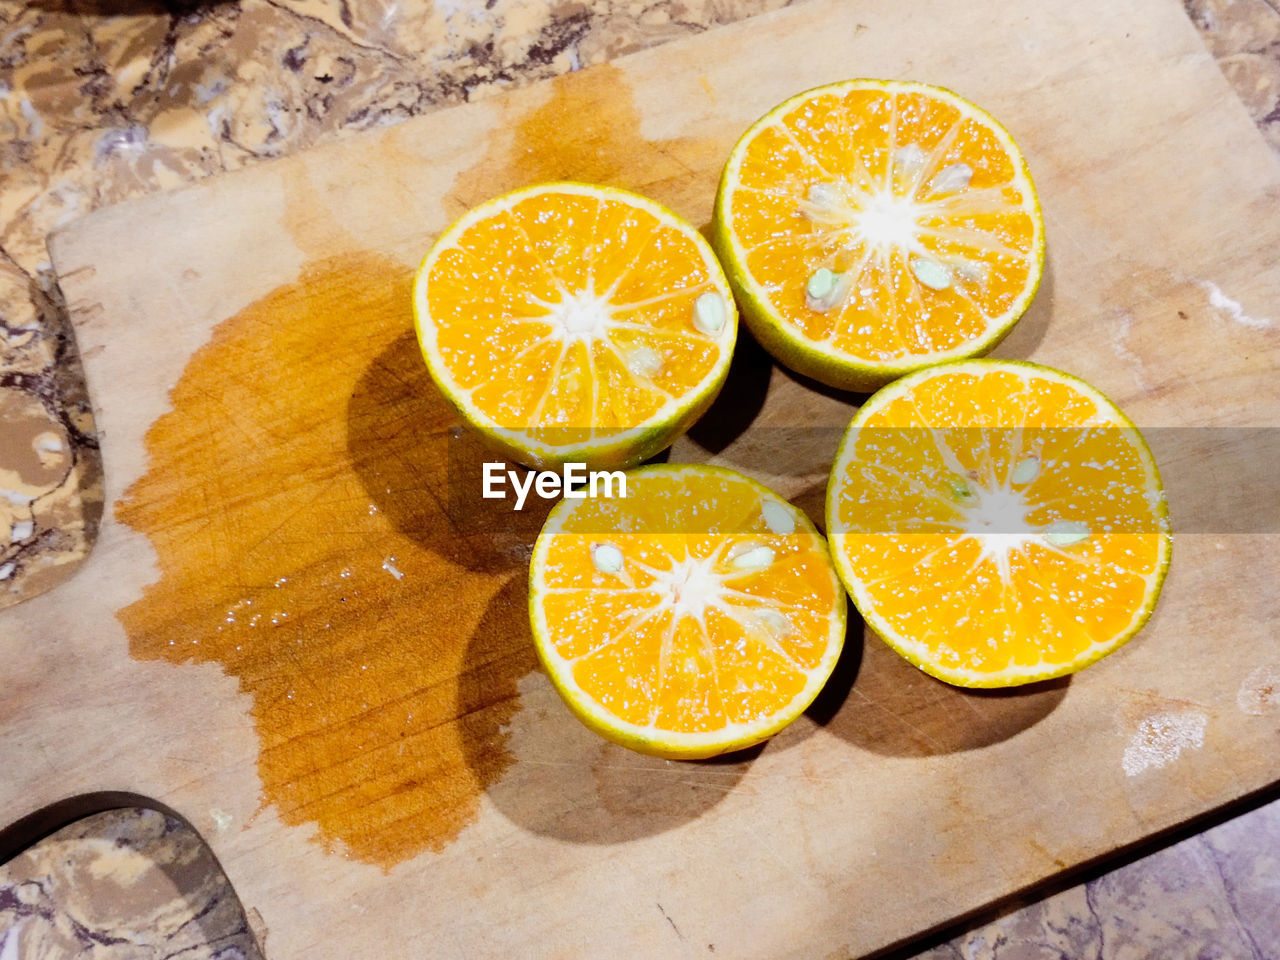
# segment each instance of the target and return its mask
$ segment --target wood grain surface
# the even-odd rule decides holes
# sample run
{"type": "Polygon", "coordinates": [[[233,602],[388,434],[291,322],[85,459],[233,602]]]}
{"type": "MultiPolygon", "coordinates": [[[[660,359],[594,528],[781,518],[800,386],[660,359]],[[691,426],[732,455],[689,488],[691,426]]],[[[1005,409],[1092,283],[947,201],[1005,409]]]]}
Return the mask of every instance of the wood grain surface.
{"type": "MultiPolygon", "coordinates": [[[[524,614],[526,558],[541,517],[477,500],[479,451],[433,391],[413,342],[406,285],[433,236],[471,203],[534,180],[569,178],[627,185],[705,225],[722,159],[750,121],[792,92],[853,75],[908,77],[947,85],[992,110],[1021,141],[1040,189],[1049,235],[1048,275],[1033,309],[997,353],[1062,366],[1110,394],[1142,427],[1220,427],[1276,424],[1280,305],[1280,170],[1174,2],[1027,4],[1001,0],[976,18],[967,4],[936,2],[816,2],[166,195],[99,212],[52,237],[51,251],[74,317],[102,437],[108,507],[99,546],[75,579],[0,618],[7,691],[0,703],[0,820],[9,821],[79,792],[128,791],[168,804],[203,830],[245,903],[263,916],[269,957],[436,956],[844,957],[869,952],[1280,779],[1280,715],[1240,695],[1252,675],[1278,666],[1275,536],[1203,532],[1179,535],[1163,601],[1143,635],[1113,657],[1070,680],[1005,694],[968,694],[929,680],[856,628],[832,684],[806,716],[762,749],[717,762],[680,764],[636,756],[598,740],[571,717],[535,667],[524,614]]],[[[670,458],[723,462],[763,479],[817,516],[830,455],[858,400],[793,378],[744,340],[723,397],[670,458]]]]}

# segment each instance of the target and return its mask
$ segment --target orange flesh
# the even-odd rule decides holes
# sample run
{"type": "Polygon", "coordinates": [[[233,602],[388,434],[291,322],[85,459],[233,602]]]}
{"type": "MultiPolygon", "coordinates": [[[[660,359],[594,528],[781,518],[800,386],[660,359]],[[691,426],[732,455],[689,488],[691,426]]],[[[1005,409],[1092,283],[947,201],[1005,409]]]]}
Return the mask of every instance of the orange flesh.
{"type": "Polygon", "coordinates": [[[894,634],[927,647],[930,659],[947,667],[992,674],[1011,668],[1071,663],[1124,634],[1147,603],[1160,567],[1163,520],[1137,432],[1115,412],[1068,384],[1033,375],[1001,371],[988,373],[938,373],[877,409],[858,431],[847,466],[839,473],[835,517],[848,534],[836,540],[872,608],[894,634]],[[967,533],[966,516],[979,498],[1013,497],[1021,522],[994,524],[990,541],[967,533]],[[1037,534],[1064,523],[1088,536],[1057,544],[1037,534]]]}
{"type": "Polygon", "coordinates": [[[609,713],[634,725],[685,733],[707,732],[768,719],[796,699],[829,652],[833,615],[843,598],[821,536],[802,530],[782,536],[769,530],[761,511],[760,488],[743,480],[720,476],[662,476],[630,475],[626,500],[583,501],[551,542],[544,569],[542,608],[554,652],[570,663],[574,682],[609,713]],[[760,545],[774,550],[775,560],[761,571],[735,569],[731,558],[760,545]],[[626,562],[618,575],[600,572],[591,551],[603,544],[617,546],[626,562]],[[698,611],[698,573],[678,575],[703,565],[719,580],[714,598],[698,611]],[[676,609],[681,593],[694,608],[676,609]]]}
{"type": "Polygon", "coordinates": [[[731,228],[746,254],[745,265],[784,321],[806,336],[861,360],[881,362],[956,348],[980,336],[1009,312],[1039,274],[1035,245],[1039,231],[1034,199],[1016,178],[1009,153],[990,128],[943,99],[919,93],[889,93],[876,89],[855,89],[843,94],[819,94],[799,104],[747,144],[729,209],[731,228]],[[807,213],[812,187],[844,184],[849,207],[860,212],[876,194],[917,205],[913,247],[871,242],[846,222],[826,222],[807,213]],[[809,276],[822,267],[847,275],[851,289],[839,305],[827,310],[811,309],[804,293],[809,276]],[[949,286],[938,291],[917,280],[911,260],[923,256],[954,268],[949,286]],[[934,190],[944,169],[967,163],[973,178],[963,190],[934,190]],[[922,167],[903,163],[898,151],[913,144],[924,157],[922,167]]]}
{"type": "Polygon", "coordinates": [[[700,295],[717,290],[704,256],[692,239],[650,212],[620,199],[545,191],[496,210],[467,228],[430,266],[426,301],[443,364],[474,406],[501,427],[527,430],[534,439],[549,443],[565,442],[564,429],[596,432],[637,426],[655,415],[666,402],[695,388],[719,360],[722,347],[694,325],[694,304],[700,295]],[[591,337],[565,335],[564,305],[581,300],[588,317],[599,315],[593,301],[603,301],[609,314],[607,326],[591,337]]]}

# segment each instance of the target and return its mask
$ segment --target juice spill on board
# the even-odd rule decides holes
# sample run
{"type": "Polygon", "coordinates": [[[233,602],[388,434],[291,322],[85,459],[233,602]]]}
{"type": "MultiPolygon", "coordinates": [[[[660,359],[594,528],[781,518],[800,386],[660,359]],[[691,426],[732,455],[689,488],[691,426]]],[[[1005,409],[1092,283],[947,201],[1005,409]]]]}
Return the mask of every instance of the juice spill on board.
{"type": "Polygon", "coordinates": [[[533,183],[566,180],[625,187],[667,206],[700,227],[708,218],[723,160],[741,131],[736,123],[704,131],[705,136],[647,140],[641,134],[644,119],[623,72],[608,63],[556,78],[551,84],[552,95],[545,103],[507,125],[510,136],[493,135],[487,155],[457,179],[445,202],[450,216],[456,216],[491,197],[533,183]]]}
{"type": "MultiPolygon", "coordinates": [[[[350,251],[357,241],[325,213],[326,196],[297,171],[286,192],[286,226],[295,244],[312,258],[299,277],[219,325],[210,343],[195,354],[171,396],[173,408],[147,432],[148,470],[116,507],[117,516],[153,541],[162,577],[120,614],[135,658],[220,663],[252,697],[264,797],[289,825],[317,824],[320,841],[357,859],[389,867],[423,851],[442,849],[477,813],[480,796],[511,764],[503,728],[518,709],[516,681],[536,665],[523,597],[528,551],[549,504],[510,523],[510,505],[479,500],[478,455],[430,381],[411,330],[411,267],[384,256],[350,251]]],[[[737,134],[646,142],[627,81],[614,67],[603,66],[554,80],[550,100],[508,123],[509,136],[492,137],[490,151],[456,181],[444,204],[450,217],[496,193],[536,181],[568,179],[627,185],[681,211],[707,210],[723,156],[737,134]]]]}
{"type": "Polygon", "coordinates": [[[507,599],[489,602],[524,565],[518,548],[484,531],[457,537],[447,517],[449,432],[457,420],[431,386],[409,329],[409,268],[367,253],[321,263],[219,326],[211,342],[195,354],[171,396],[173,408],[148,431],[149,469],[116,507],[120,519],[148,535],[156,550],[162,578],[120,614],[135,658],[220,663],[253,698],[252,715],[262,745],[258,766],[265,798],[288,824],[317,823],[322,841],[354,858],[386,866],[449,841],[476,813],[480,794],[510,763],[500,731],[517,709],[515,681],[534,667],[524,607],[507,599]]]}

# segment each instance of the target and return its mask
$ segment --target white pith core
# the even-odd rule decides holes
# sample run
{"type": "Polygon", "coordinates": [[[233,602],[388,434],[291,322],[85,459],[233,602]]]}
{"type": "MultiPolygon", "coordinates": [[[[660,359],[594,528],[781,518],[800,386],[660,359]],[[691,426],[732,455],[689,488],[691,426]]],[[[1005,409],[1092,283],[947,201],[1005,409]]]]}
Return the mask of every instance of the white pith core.
{"type": "MultiPolygon", "coordinates": [[[[870,191],[847,180],[812,183],[798,211],[809,220],[830,229],[841,248],[830,265],[821,267],[811,275],[805,291],[808,308],[822,312],[838,307],[850,293],[868,262],[885,263],[893,250],[907,253],[913,274],[923,286],[937,290],[950,286],[956,276],[972,281],[985,278],[981,264],[963,257],[939,258],[922,244],[921,236],[933,230],[922,225],[920,220],[937,213],[930,202],[919,199],[921,175],[927,171],[927,157],[914,143],[898,150],[895,159],[914,183],[905,196],[896,195],[893,185],[894,174],[891,166],[886,183],[870,191]],[[860,264],[842,271],[834,267],[857,257],[860,264]]],[[[943,179],[950,190],[932,192],[949,195],[968,186],[966,177],[954,174],[943,179]]]]}
{"type": "MultiPolygon", "coordinates": [[[[668,616],[659,655],[661,675],[666,676],[675,653],[674,646],[679,624],[685,617],[695,621],[702,636],[706,661],[714,665],[718,662],[707,621],[708,610],[715,610],[749,628],[758,641],[798,670],[807,670],[777,642],[795,632],[795,627],[782,605],[737,589],[733,582],[766,569],[778,559],[774,549],[755,540],[747,539],[723,544],[708,557],[689,557],[664,570],[633,559],[623,562],[624,550],[611,543],[599,543],[592,546],[593,563],[597,570],[611,575],[627,585],[626,590],[652,594],[658,602],[643,607],[628,629],[658,617],[668,616]],[[652,580],[644,587],[633,587],[629,567],[646,572],[652,580]]],[[[648,726],[656,729],[658,717],[656,708],[648,726]]],[[[580,658],[566,661],[570,665],[580,658]]]]}
{"type": "MultiPolygon", "coordinates": [[[[820,179],[809,183],[795,210],[825,232],[822,257],[810,262],[810,280],[822,270],[834,273],[834,282],[823,276],[815,286],[806,285],[805,302],[808,309],[821,313],[841,310],[846,300],[870,296],[863,279],[870,268],[887,277],[892,254],[901,255],[908,268],[908,282],[913,284],[921,301],[928,305],[937,292],[959,288],[946,296],[967,299],[992,329],[1003,318],[1021,311],[1017,304],[992,314],[985,304],[985,289],[991,276],[991,265],[984,260],[990,253],[1032,261],[1035,256],[1036,242],[1026,251],[1009,247],[998,233],[973,225],[972,216],[1013,208],[1004,191],[1012,185],[1024,199],[1032,191],[1022,171],[1016,169],[1008,182],[971,187],[976,171],[966,162],[955,162],[951,151],[961,131],[962,117],[928,150],[913,142],[891,148],[884,171],[872,175],[858,160],[850,171],[828,169],[792,136],[792,145],[823,171],[820,179]]],[[[762,292],[777,304],[778,286],[768,286],[762,292]]],[[[837,326],[815,345],[825,348],[834,338],[837,326]]],[[[1006,145],[1016,157],[1012,142],[1006,145]]]]}
{"type": "MultiPolygon", "coordinates": [[[[635,321],[616,320],[615,313],[635,309],[636,303],[613,304],[610,299],[613,289],[596,294],[593,278],[588,278],[585,290],[575,293],[561,287],[559,301],[551,302],[529,295],[531,299],[546,310],[550,328],[549,338],[560,344],[560,354],[555,367],[558,371],[567,351],[577,342],[587,347],[588,357],[597,342],[614,354],[630,374],[666,396],[668,406],[678,399],[652,382],[664,368],[666,360],[662,352],[650,346],[641,344],[622,349],[612,340],[615,331],[635,329],[635,321]]],[[[717,340],[725,325],[726,309],[723,296],[718,291],[707,291],[696,299],[691,312],[691,325],[708,337],[717,340]]],[[[658,296],[655,302],[683,293],[683,291],[658,296]]],[[[548,395],[554,388],[554,382],[547,385],[548,395]]]]}
{"type": "MultiPolygon", "coordinates": [[[[593,376],[596,369],[593,351],[597,345],[611,352],[635,379],[663,396],[665,405],[648,419],[652,421],[664,417],[681,399],[659,386],[654,380],[663,372],[667,359],[661,351],[643,343],[621,348],[613,337],[619,331],[634,331],[638,328],[634,319],[615,317],[619,312],[634,311],[638,304],[634,302],[612,303],[613,288],[600,293],[596,293],[593,277],[588,279],[584,290],[573,292],[561,286],[558,291],[559,299],[553,302],[528,294],[530,300],[546,311],[545,316],[530,319],[546,322],[549,330],[543,339],[559,344],[559,352],[552,369],[559,373],[570,349],[579,342],[585,346],[593,376]]],[[[719,340],[728,315],[724,297],[719,291],[712,290],[699,295],[691,309],[690,324],[701,334],[713,340],[719,340]]],[[[556,383],[553,375],[534,411],[534,419],[527,427],[539,427],[546,400],[555,390],[556,383]]],[[[686,290],[677,290],[654,297],[652,303],[656,304],[671,297],[686,294],[686,290]]],[[[592,436],[596,435],[597,427],[593,423],[589,428],[592,436]]],[[[692,337],[698,335],[691,330],[685,335],[692,337]]]]}
{"type": "Polygon", "coordinates": [[[964,515],[961,527],[964,533],[978,541],[980,548],[979,563],[989,561],[994,563],[1004,581],[1008,582],[1010,578],[1009,557],[1032,543],[1044,543],[1044,536],[1028,529],[1027,513],[1029,508],[1022,493],[1004,485],[991,489],[972,483],[967,486],[970,494],[960,500],[959,505],[964,515]]]}
{"type": "Polygon", "coordinates": [[[704,626],[707,606],[716,604],[720,598],[722,578],[716,574],[710,561],[691,558],[674,565],[670,571],[658,576],[655,591],[668,595],[666,600],[676,617],[690,616],[704,626]]]}
{"type": "Polygon", "coordinates": [[[611,313],[608,302],[588,290],[577,294],[568,294],[559,303],[547,305],[549,317],[556,325],[555,329],[558,338],[567,343],[578,339],[588,345],[605,332],[611,313]]]}
{"type": "Polygon", "coordinates": [[[980,553],[976,563],[992,562],[1005,583],[1011,580],[1010,557],[1033,543],[1058,548],[1074,545],[1088,538],[1090,532],[1086,524],[1060,521],[1036,529],[1028,518],[1031,508],[1026,496],[1030,484],[1040,475],[1040,458],[1032,455],[1021,458],[1005,480],[991,485],[982,484],[974,473],[965,471],[956,455],[945,442],[935,441],[937,450],[953,473],[950,484],[951,502],[962,515],[958,532],[979,542],[980,553]]]}
{"type": "MultiPolygon", "coordinates": [[[[636,589],[657,595],[660,603],[646,609],[649,616],[671,611],[677,620],[684,616],[693,617],[704,629],[706,610],[714,607],[730,614],[731,608],[740,607],[736,600],[744,595],[727,583],[765,569],[776,561],[776,553],[772,548],[757,542],[746,541],[733,546],[726,554],[722,548],[706,558],[691,557],[675,563],[668,569],[654,568],[633,559],[632,564],[650,575],[653,581],[646,587],[636,589]],[[717,567],[725,567],[727,559],[727,572],[717,572],[717,567]]],[[[623,552],[613,544],[599,544],[592,547],[593,563],[600,572],[623,577],[623,552]]]]}
{"type": "MultiPolygon", "coordinates": [[[[590,351],[597,341],[606,345],[618,358],[633,376],[646,381],[656,377],[665,366],[665,358],[659,350],[643,344],[619,350],[611,338],[615,330],[635,325],[614,321],[614,314],[620,310],[634,308],[633,304],[613,305],[608,298],[609,294],[595,294],[593,283],[588,279],[587,289],[576,294],[562,289],[560,300],[554,303],[535,299],[547,312],[547,318],[552,324],[550,337],[561,344],[562,352],[579,341],[590,351]]],[[[714,338],[723,327],[725,310],[723,299],[717,292],[707,292],[697,298],[693,312],[693,325],[703,333],[714,338]]]]}
{"type": "Polygon", "coordinates": [[[860,209],[848,207],[839,212],[847,219],[857,238],[877,252],[892,249],[913,249],[918,247],[917,233],[920,209],[912,199],[894,197],[891,190],[883,189],[868,196],[860,205],[860,209]]]}

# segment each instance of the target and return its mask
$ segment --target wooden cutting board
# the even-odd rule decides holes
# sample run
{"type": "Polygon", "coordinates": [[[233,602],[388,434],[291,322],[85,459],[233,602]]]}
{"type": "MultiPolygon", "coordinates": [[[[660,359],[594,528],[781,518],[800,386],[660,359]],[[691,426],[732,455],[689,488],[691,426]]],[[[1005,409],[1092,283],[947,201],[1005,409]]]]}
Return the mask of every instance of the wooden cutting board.
{"type": "MultiPolygon", "coordinates": [[[[73,313],[100,427],[108,488],[107,518],[92,558],[70,583],[1,615],[0,820],[10,822],[70,795],[127,790],[182,812],[209,840],[247,906],[262,916],[271,957],[431,956],[850,957],[894,942],[1280,779],[1276,537],[1200,529],[1179,536],[1163,602],[1143,635],[1110,659],[1072,679],[1004,694],[968,694],[927,679],[855,629],[835,680],[809,714],[760,750],[721,762],[671,764],[602,743],[570,717],[535,666],[524,615],[526,560],[541,515],[477,500],[479,453],[431,388],[411,337],[408,292],[412,268],[437,232],[471,203],[530,181],[564,177],[628,185],[706,224],[719,166],[739,132],[775,102],[813,85],[857,75],[916,78],[949,86],[994,111],[1022,142],[1041,190],[1049,236],[1049,273],[1034,308],[999,352],[1063,367],[1102,388],[1145,427],[1221,427],[1277,423],[1280,298],[1280,171],[1174,1],[988,4],[872,1],[804,4],[560,79],[347,139],[328,148],[94,214],[51,238],[52,255],[73,313]]],[[[670,456],[727,463],[768,481],[816,515],[834,442],[858,401],[785,375],[745,341],[723,399],[670,456]]]]}

